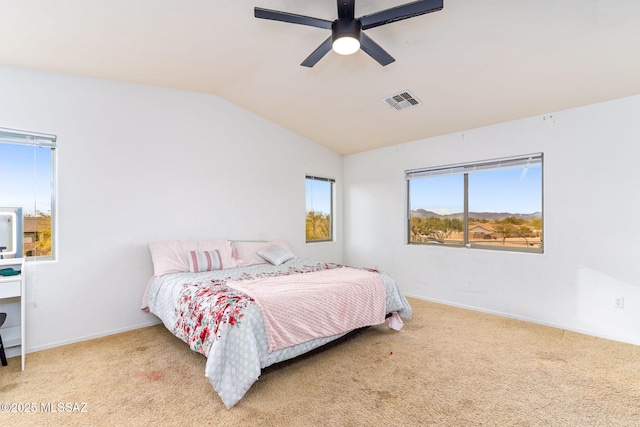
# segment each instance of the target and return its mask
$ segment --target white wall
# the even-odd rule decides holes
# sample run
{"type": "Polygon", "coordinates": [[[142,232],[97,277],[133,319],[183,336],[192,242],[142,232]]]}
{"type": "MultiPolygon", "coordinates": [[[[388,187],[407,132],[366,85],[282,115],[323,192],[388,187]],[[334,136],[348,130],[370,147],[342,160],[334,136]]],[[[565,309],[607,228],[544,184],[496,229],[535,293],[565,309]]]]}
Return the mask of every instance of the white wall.
{"type": "Polygon", "coordinates": [[[640,210],[638,159],[640,155],[640,95],[609,102],[506,123],[348,156],[344,160],[345,262],[355,265],[377,266],[393,275],[407,294],[423,298],[519,318],[640,345],[640,268],[636,219],[640,210]],[[512,156],[535,152],[544,152],[544,219],[545,253],[541,255],[458,248],[406,245],[406,184],[403,172],[408,169],[512,156]],[[614,308],[614,297],[624,296],[625,308],[614,308]]]}
{"type": "Polygon", "coordinates": [[[286,238],[297,255],[342,262],[341,204],[342,156],[215,96],[182,91],[0,66],[0,127],[54,134],[58,137],[58,235],[57,262],[29,263],[27,267],[27,350],[31,351],[155,323],[156,317],[140,311],[140,301],[153,269],[146,242],[153,240],[229,238],[234,239],[257,239],[286,238]],[[305,173],[337,178],[337,243],[304,244],[305,173]]]}
{"type": "Polygon", "coordinates": [[[640,263],[636,262],[635,215],[640,209],[640,178],[635,167],[640,148],[640,97],[633,97],[363,153],[342,158],[335,153],[244,110],[216,96],[0,66],[0,126],[58,135],[58,258],[56,262],[30,263],[27,268],[27,351],[32,351],[155,323],[155,317],[139,310],[141,296],[153,269],[146,245],[149,240],[222,238],[245,239],[287,238],[298,255],[364,266],[377,266],[393,275],[409,295],[530,320],[633,343],[640,344],[640,263]],[[510,156],[541,151],[545,154],[545,253],[541,255],[405,245],[406,190],[403,172],[407,169],[510,156]],[[304,173],[337,178],[337,242],[306,245],[304,241],[304,173]],[[613,309],[613,298],[624,295],[625,309],[613,309]]]}

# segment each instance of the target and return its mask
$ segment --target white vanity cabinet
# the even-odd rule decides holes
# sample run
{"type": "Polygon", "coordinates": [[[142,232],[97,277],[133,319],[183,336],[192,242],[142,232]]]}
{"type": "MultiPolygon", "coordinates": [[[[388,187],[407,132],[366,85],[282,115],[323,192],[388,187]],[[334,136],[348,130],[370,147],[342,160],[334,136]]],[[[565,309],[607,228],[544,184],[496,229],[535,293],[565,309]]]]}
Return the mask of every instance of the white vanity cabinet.
{"type": "Polygon", "coordinates": [[[0,330],[0,334],[5,348],[21,346],[21,359],[22,371],[25,367],[25,273],[23,269],[24,265],[24,258],[14,258],[12,259],[0,259],[0,269],[11,268],[21,274],[9,276],[0,275],[0,312],[3,312],[3,305],[15,302],[19,302],[20,308],[20,324],[16,325],[8,318],[4,325],[0,330]],[[14,326],[7,326],[9,324],[14,326]]]}

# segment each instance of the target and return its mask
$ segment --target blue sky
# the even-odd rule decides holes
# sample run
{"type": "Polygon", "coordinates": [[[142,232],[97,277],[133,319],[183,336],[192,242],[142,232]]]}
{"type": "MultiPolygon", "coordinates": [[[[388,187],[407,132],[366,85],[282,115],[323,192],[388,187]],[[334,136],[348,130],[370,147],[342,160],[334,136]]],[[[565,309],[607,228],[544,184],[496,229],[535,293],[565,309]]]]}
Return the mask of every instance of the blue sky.
{"type": "Polygon", "coordinates": [[[331,182],[307,179],[306,180],[306,211],[312,210],[326,214],[331,214],[331,182]]]}
{"type": "MultiPolygon", "coordinates": [[[[534,166],[526,169],[520,168],[496,170],[469,174],[469,212],[503,212],[529,214],[542,211],[542,167],[534,166]]],[[[463,175],[448,175],[430,178],[419,178],[411,180],[410,210],[424,209],[441,214],[458,213],[464,210],[463,200],[464,194],[464,188],[463,175]]]]}
{"type": "Polygon", "coordinates": [[[50,213],[51,209],[51,178],[52,174],[51,149],[24,145],[0,143],[0,207],[23,207],[23,214],[35,214],[36,209],[41,212],[50,213]]]}

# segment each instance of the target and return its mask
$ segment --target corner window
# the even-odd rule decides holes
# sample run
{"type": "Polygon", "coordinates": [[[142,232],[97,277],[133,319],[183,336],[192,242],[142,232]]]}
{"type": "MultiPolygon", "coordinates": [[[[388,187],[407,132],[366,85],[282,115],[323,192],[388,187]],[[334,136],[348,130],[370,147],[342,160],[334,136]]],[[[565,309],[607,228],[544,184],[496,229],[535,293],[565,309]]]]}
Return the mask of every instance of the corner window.
{"type": "Polygon", "coordinates": [[[408,243],[543,253],[543,155],[539,153],[518,157],[406,171],[408,186],[408,243]]]}
{"type": "Polygon", "coordinates": [[[306,242],[310,242],[333,241],[333,191],[334,179],[311,176],[306,175],[306,242]]]}
{"type": "Polygon", "coordinates": [[[54,174],[56,140],[55,136],[5,129],[0,128],[0,257],[7,258],[20,257],[53,259],[54,231],[53,222],[55,194],[54,174]]]}

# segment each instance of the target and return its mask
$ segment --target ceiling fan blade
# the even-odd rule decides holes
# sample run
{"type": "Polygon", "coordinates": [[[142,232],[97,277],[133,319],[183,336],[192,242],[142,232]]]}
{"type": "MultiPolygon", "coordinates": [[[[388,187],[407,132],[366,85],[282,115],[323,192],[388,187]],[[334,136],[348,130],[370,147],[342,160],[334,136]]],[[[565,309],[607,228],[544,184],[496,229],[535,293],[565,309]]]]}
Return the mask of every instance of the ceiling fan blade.
{"type": "Polygon", "coordinates": [[[267,19],[272,20],[297,24],[327,29],[331,29],[332,21],[301,15],[255,7],[254,10],[254,16],[257,18],[267,19]]]}
{"type": "Polygon", "coordinates": [[[332,47],[332,37],[330,36],[313,52],[300,64],[303,66],[312,67],[330,51],[332,47]]]}
{"type": "Polygon", "coordinates": [[[361,21],[363,31],[364,30],[387,24],[401,20],[441,10],[443,7],[443,0],[420,0],[388,9],[364,16],[358,19],[361,21]]]}
{"type": "Polygon", "coordinates": [[[392,57],[380,46],[363,32],[362,31],[361,35],[361,49],[370,56],[383,66],[385,66],[395,61],[396,60],[392,57]]]}
{"type": "Polygon", "coordinates": [[[348,19],[352,20],[355,16],[355,0],[337,0],[338,14],[338,19],[348,19]]]}

